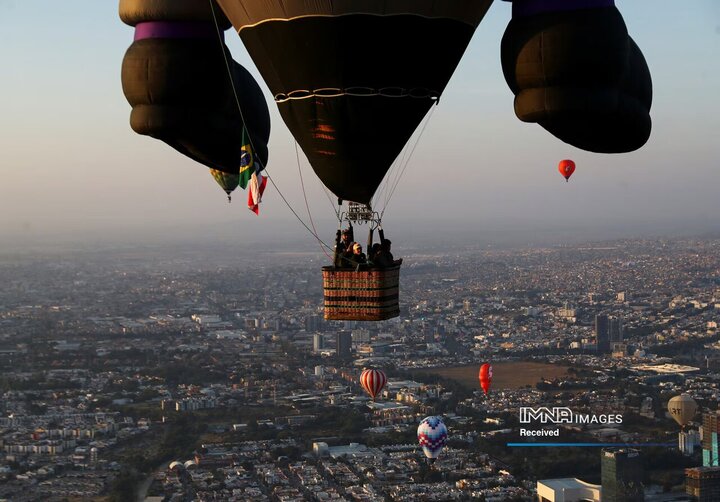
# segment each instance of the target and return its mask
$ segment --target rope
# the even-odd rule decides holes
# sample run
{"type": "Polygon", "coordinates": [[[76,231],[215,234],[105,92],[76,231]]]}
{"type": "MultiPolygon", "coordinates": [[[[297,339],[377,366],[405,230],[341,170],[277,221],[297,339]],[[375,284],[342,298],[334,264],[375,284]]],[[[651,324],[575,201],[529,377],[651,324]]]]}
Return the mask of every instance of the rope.
{"type": "MultiPolygon", "coordinates": [[[[297,142],[295,142],[295,150],[298,170],[304,199],[309,218],[314,233],[317,237],[317,231],[311,214],[304,184],[300,162],[299,152],[298,151],[297,142]]],[[[332,258],[328,252],[320,245],[321,249],[328,258],[332,260],[332,258]]]]}
{"type": "Polygon", "coordinates": [[[391,191],[384,208],[383,209],[380,214],[381,218],[382,218],[389,202],[391,200],[397,186],[411,160],[414,153],[422,137],[424,132],[432,117],[434,113],[436,106],[432,106],[431,110],[427,117],[418,137],[408,155],[407,160],[400,173],[391,191]]]}
{"type": "MultiPolygon", "coordinates": [[[[211,10],[217,34],[231,86],[237,107],[243,124],[246,123],[236,88],[234,82],[231,69],[228,61],[227,54],[214,7],[214,0],[209,0],[211,10]]],[[[262,166],[269,180],[283,201],[298,220],[320,244],[328,249],[333,249],[321,240],[315,231],[310,229],[304,221],[299,216],[289,203],[276,184],[270,174],[266,166],[262,166]]],[[[248,130],[248,138],[252,151],[256,151],[252,142],[252,137],[248,130]]]]}

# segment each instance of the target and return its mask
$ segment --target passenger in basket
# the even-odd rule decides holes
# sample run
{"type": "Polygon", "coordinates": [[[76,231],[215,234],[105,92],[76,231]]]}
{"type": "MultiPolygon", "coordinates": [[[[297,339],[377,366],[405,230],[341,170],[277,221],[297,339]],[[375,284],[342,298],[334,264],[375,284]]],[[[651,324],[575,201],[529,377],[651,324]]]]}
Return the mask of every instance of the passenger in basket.
{"type": "Polygon", "coordinates": [[[334,266],[337,268],[348,267],[352,265],[347,259],[352,253],[352,236],[353,234],[352,227],[340,231],[339,229],[338,232],[339,236],[336,236],[336,245],[334,253],[334,266]]]}
{"type": "Polygon", "coordinates": [[[402,264],[402,259],[395,260],[391,251],[391,241],[388,239],[382,239],[380,246],[380,249],[376,255],[373,259],[373,264],[381,268],[385,268],[394,266],[402,264]]]}
{"type": "Polygon", "coordinates": [[[362,251],[362,247],[360,243],[356,242],[352,246],[352,253],[349,258],[352,266],[357,266],[366,264],[367,260],[366,256],[362,251]]]}
{"type": "Polygon", "coordinates": [[[373,243],[369,251],[367,256],[368,260],[368,264],[370,267],[374,267],[378,265],[375,262],[376,259],[380,250],[380,243],[373,243]]]}

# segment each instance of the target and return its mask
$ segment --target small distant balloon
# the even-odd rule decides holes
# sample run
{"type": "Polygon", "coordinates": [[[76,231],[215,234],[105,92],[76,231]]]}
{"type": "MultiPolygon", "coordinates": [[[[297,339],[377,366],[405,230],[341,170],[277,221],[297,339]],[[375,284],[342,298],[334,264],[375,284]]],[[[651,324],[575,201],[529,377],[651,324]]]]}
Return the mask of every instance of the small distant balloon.
{"type": "Polygon", "coordinates": [[[493,375],[492,367],[489,363],[485,363],[480,367],[479,376],[480,385],[486,396],[490,389],[492,381],[493,375]]]}
{"type": "Polygon", "coordinates": [[[560,161],[558,166],[558,170],[562,176],[566,179],[566,183],[569,179],[574,172],[576,167],[574,161],[567,159],[560,161]]]}
{"type": "Polygon", "coordinates": [[[363,388],[374,401],[376,397],[381,391],[387,382],[387,377],[383,371],[375,369],[365,369],[362,373],[360,379],[360,383],[363,388]]]}
{"type": "Polygon", "coordinates": [[[447,429],[441,418],[437,416],[430,416],[422,420],[417,430],[418,441],[430,463],[434,463],[436,459],[440,454],[447,442],[447,429]]]}
{"type": "Polygon", "coordinates": [[[239,183],[240,177],[239,173],[229,173],[214,169],[210,169],[210,173],[218,184],[225,192],[228,198],[228,202],[232,201],[231,200],[231,193],[238,187],[239,183]]]}
{"type": "Polygon", "coordinates": [[[697,409],[697,404],[693,398],[686,394],[682,394],[674,397],[668,401],[668,410],[671,416],[681,427],[685,427],[695,416],[697,409]]]}

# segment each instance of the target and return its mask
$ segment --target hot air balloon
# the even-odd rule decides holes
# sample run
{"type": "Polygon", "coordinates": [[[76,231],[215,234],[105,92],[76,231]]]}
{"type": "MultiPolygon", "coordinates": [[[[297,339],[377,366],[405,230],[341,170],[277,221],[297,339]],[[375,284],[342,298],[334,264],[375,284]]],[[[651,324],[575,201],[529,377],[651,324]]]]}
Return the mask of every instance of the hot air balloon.
{"type": "MultiPolygon", "coordinates": [[[[437,103],[478,25],[491,5],[492,0],[385,0],[304,1],[262,0],[218,0],[219,5],[232,23],[273,95],[281,116],[307,157],[316,175],[339,199],[350,202],[347,213],[337,216],[341,223],[367,223],[372,229],[381,225],[381,216],[371,208],[371,200],[392,164],[431,106],[437,103]]],[[[382,270],[339,270],[335,267],[324,267],[325,319],[376,321],[399,316],[399,265],[382,270]]]]}
{"type": "Polygon", "coordinates": [[[514,0],[512,7],[512,18],[502,38],[501,53],[503,71],[507,84],[515,95],[514,106],[517,117],[524,122],[535,122],[561,140],[578,148],[598,153],[618,153],[634,151],[645,144],[651,133],[650,109],[652,100],[652,83],[649,69],[641,51],[629,35],[622,16],[611,0],[514,0]]]}
{"type": "Polygon", "coordinates": [[[558,166],[558,170],[562,176],[566,179],[566,183],[569,179],[574,172],[576,167],[574,161],[567,159],[560,161],[558,166]]]}
{"type": "Polygon", "coordinates": [[[364,369],[360,377],[360,383],[363,388],[374,401],[376,397],[381,391],[387,382],[387,377],[383,371],[375,369],[364,369]]]}
{"type": "Polygon", "coordinates": [[[430,463],[434,463],[437,458],[446,444],[448,435],[446,427],[441,418],[437,416],[430,416],[422,420],[418,427],[417,432],[418,441],[430,463]]]}
{"type": "Polygon", "coordinates": [[[240,178],[239,173],[229,173],[221,171],[214,169],[210,169],[210,173],[215,180],[227,195],[228,199],[228,202],[231,202],[231,194],[237,187],[239,183],[240,178]]]}
{"type": "Polygon", "coordinates": [[[670,399],[668,403],[668,410],[672,418],[683,428],[694,418],[697,410],[697,404],[693,398],[686,394],[681,394],[670,399]]]}
{"type": "Polygon", "coordinates": [[[121,76],[123,91],[132,108],[130,124],[135,132],[161,140],[188,157],[210,168],[234,175],[240,170],[244,134],[248,134],[261,165],[267,165],[267,143],[269,139],[270,123],[268,107],[259,85],[243,67],[232,60],[226,47],[217,34],[230,27],[229,20],[218,10],[215,18],[208,0],[120,0],[119,15],[125,23],[135,27],[135,37],[123,60],[121,76]]]}
{"type": "Polygon", "coordinates": [[[217,0],[237,31],[274,97],[284,121],[305,153],[317,175],[327,187],[341,199],[368,204],[392,163],[431,106],[437,102],[477,27],[493,0],[425,0],[403,1],[347,0],[341,1],[217,0]]]}
{"type": "Polygon", "coordinates": [[[480,367],[479,374],[479,379],[481,387],[486,395],[488,394],[492,381],[493,376],[492,367],[489,363],[485,363],[480,367]]]}

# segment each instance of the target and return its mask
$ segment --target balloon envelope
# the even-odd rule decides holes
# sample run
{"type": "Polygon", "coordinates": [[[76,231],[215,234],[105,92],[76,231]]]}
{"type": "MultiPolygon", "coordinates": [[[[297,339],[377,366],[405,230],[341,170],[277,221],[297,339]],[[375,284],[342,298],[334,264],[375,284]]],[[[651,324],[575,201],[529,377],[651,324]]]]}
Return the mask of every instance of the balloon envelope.
{"type": "Polygon", "coordinates": [[[441,418],[436,416],[430,416],[422,420],[417,430],[417,435],[419,444],[422,448],[425,455],[432,463],[437,458],[446,444],[448,435],[446,427],[441,418]]]}
{"type": "Polygon", "coordinates": [[[570,177],[574,172],[576,167],[574,161],[567,159],[560,161],[558,166],[558,170],[563,177],[568,181],[570,177]]]}
{"type": "Polygon", "coordinates": [[[693,419],[697,410],[697,404],[693,398],[686,394],[681,394],[683,395],[676,396],[669,400],[668,405],[668,410],[672,418],[682,427],[683,427],[693,419]]]}
{"type": "Polygon", "coordinates": [[[237,31],[274,97],[283,119],[308,158],[316,174],[329,189],[342,199],[364,203],[369,202],[390,167],[420,122],[442,93],[477,27],[491,4],[492,0],[342,0],[217,0],[237,31]]]}
{"type": "Polygon", "coordinates": [[[385,385],[387,381],[386,375],[383,371],[375,369],[365,369],[360,376],[360,383],[363,388],[374,401],[375,399],[385,385]]]}
{"type": "MultiPolygon", "coordinates": [[[[268,163],[267,145],[270,133],[270,117],[263,91],[247,70],[233,60],[226,46],[220,43],[209,2],[200,0],[120,0],[120,16],[124,22],[135,27],[135,36],[122,61],[121,80],[124,95],[131,106],[130,125],[136,133],[159,139],[186,156],[212,169],[234,174],[239,171],[245,132],[249,134],[256,154],[263,165],[268,163]]],[[[223,31],[231,24],[218,10],[218,27],[223,31]]]]}
{"type": "Polygon", "coordinates": [[[505,79],[515,96],[514,106],[517,117],[524,122],[535,122],[561,140],[583,150],[601,153],[620,153],[634,151],[645,144],[651,133],[652,80],[648,66],[641,51],[629,35],[622,16],[611,0],[522,0],[513,2],[513,17],[506,30],[501,43],[501,58],[505,79]]]}
{"type": "Polygon", "coordinates": [[[479,379],[481,387],[486,395],[487,395],[491,386],[492,378],[493,377],[492,366],[488,363],[484,363],[480,368],[479,375],[479,379]]]}

